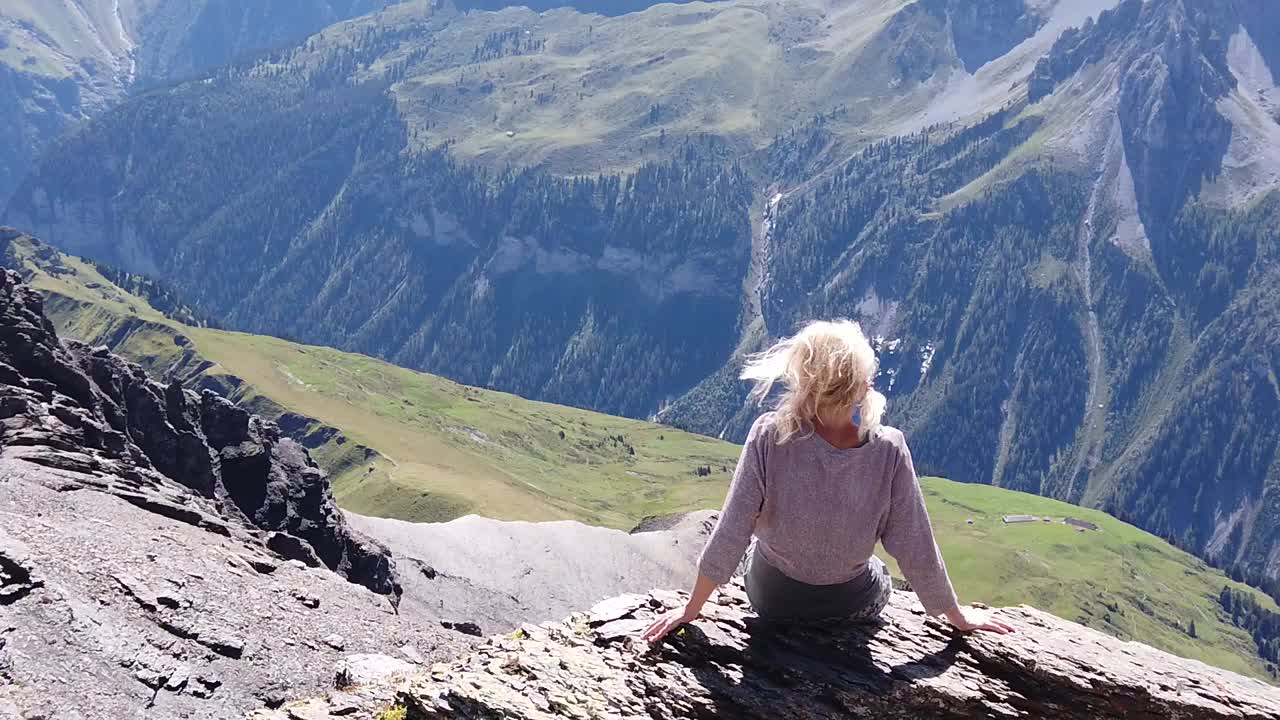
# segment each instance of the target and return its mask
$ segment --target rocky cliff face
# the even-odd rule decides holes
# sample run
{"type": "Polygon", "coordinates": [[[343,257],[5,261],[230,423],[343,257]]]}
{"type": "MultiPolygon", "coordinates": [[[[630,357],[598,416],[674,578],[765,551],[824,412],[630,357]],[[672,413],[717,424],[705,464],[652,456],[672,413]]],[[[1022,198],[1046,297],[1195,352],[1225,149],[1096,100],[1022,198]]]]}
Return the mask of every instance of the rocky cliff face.
{"type": "Polygon", "coordinates": [[[1228,59],[1228,41],[1238,32],[1267,41],[1274,37],[1273,28],[1238,3],[1213,4],[1168,0],[1145,3],[1140,0],[1128,0],[1079,29],[1066,32],[1038,65],[1028,83],[1030,100],[1037,102],[1089,66],[1105,60],[1122,69],[1116,83],[1120,99],[1116,113],[1122,129],[1123,145],[1136,189],[1136,202],[1147,230],[1154,234],[1163,231],[1190,197],[1221,174],[1233,133],[1246,133],[1220,112],[1219,101],[1237,88],[1237,78],[1228,59]]]}
{"type": "Polygon", "coordinates": [[[334,504],[327,481],[300,446],[279,434],[278,428],[210,393],[201,394],[151,381],[138,368],[101,349],[61,343],[42,311],[40,296],[5,269],[0,278],[0,586],[0,717],[235,717],[253,704],[278,703],[304,686],[324,684],[327,669],[346,651],[405,649],[419,660],[455,650],[463,636],[398,616],[399,582],[387,549],[353,532],[334,504]]]}
{"type": "MultiPolygon", "coordinates": [[[[892,720],[983,718],[1059,718],[1065,720],[1280,719],[1280,690],[1134,643],[1125,643],[1027,607],[1001,610],[1001,618],[1016,628],[1016,634],[959,636],[925,615],[912,595],[898,591],[880,623],[840,627],[768,626],[749,612],[741,585],[728,587],[699,620],[650,652],[636,646],[634,638],[657,613],[684,602],[680,594],[665,592],[618,597],[560,623],[524,627],[513,635],[488,641],[472,655],[393,685],[373,685],[354,692],[401,702],[411,718],[499,718],[541,720],[556,718],[726,718],[762,720],[865,717],[892,720]]],[[[349,716],[339,702],[317,699],[251,715],[255,720],[349,716]]]]}
{"type": "MultiPolygon", "coordinates": [[[[211,505],[227,521],[245,520],[260,532],[271,549],[312,565],[323,565],[376,592],[394,597],[400,592],[389,551],[347,528],[321,472],[297,443],[281,436],[278,428],[208,391],[198,395],[176,383],[164,386],[151,380],[140,368],[104,350],[75,343],[61,344],[42,310],[40,295],[21,284],[16,274],[6,270],[0,280],[0,296],[4,301],[0,321],[0,396],[4,420],[0,441],[5,456],[42,466],[85,473],[106,472],[114,476],[108,486],[142,505],[154,504],[146,491],[159,486],[161,477],[178,483],[211,505]]],[[[225,521],[174,508],[174,515],[190,516],[198,524],[214,528],[225,521]]]]}

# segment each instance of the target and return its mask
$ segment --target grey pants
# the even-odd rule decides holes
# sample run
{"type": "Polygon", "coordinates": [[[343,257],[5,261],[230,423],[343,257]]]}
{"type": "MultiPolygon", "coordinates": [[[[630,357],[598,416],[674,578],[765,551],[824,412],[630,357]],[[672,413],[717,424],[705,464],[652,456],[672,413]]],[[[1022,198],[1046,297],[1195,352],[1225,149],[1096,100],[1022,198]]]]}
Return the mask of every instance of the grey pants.
{"type": "Polygon", "coordinates": [[[793,580],[771,565],[754,545],[750,551],[745,576],[745,585],[751,605],[760,617],[769,620],[793,621],[836,620],[870,620],[879,616],[889,601],[892,589],[891,577],[885,564],[875,556],[871,557],[864,574],[847,582],[833,585],[817,586],[793,580]]]}

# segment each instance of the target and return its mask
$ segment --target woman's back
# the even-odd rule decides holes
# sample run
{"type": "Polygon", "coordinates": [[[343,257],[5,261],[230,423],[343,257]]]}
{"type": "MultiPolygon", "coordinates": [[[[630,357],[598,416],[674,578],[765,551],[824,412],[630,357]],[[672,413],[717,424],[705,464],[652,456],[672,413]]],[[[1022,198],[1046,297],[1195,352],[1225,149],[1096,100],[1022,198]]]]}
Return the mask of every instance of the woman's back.
{"type": "Polygon", "coordinates": [[[877,542],[880,523],[888,512],[891,489],[891,474],[901,459],[898,450],[885,434],[902,434],[886,427],[859,447],[836,449],[816,432],[772,448],[767,417],[761,418],[765,474],[763,507],[754,532],[771,564],[794,579],[811,584],[824,585],[845,582],[861,573],[877,542]]]}
{"type": "Polygon", "coordinates": [[[900,564],[926,608],[941,613],[957,603],[935,542],[903,434],[895,428],[881,425],[860,447],[836,448],[815,431],[800,434],[778,444],[773,412],[757,419],[748,438],[720,521],[701,557],[700,570],[713,580],[726,581],[738,564],[753,532],[758,540],[758,550],[772,566],[794,580],[811,585],[836,585],[862,575],[879,539],[900,564]]]}

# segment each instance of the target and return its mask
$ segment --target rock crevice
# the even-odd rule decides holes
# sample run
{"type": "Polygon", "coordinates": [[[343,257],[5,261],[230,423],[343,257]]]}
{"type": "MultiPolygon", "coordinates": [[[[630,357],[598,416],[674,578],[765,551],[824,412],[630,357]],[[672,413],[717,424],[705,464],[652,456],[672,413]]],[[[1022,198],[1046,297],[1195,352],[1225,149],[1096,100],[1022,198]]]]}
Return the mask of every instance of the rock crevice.
{"type": "Polygon", "coordinates": [[[0,530],[0,605],[9,605],[25,597],[35,590],[43,586],[44,582],[36,573],[27,547],[0,530]]]}

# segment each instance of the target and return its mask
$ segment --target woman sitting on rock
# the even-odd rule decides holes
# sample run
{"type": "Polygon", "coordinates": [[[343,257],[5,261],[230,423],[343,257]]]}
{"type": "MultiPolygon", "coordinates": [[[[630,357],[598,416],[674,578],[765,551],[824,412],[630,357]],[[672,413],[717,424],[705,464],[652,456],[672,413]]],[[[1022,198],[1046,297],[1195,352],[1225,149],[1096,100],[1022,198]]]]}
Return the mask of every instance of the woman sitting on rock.
{"type": "Polygon", "coordinates": [[[784,388],[775,411],[760,416],[751,428],[719,520],[698,562],[699,575],[686,607],[661,615],[644,633],[644,640],[656,643],[670,631],[697,618],[714,589],[730,580],[754,535],[745,573],[746,590],[753,608],[762,618],[785,621],[875,619],[888,603],[892,587],[889,571],[872,552],[878,540],[895,559],[929,615],[944,615],[961,631],[1011,632],[1010,626],[991,619],[988,613],[959,605],[936,542],[903,432],[879,423],[887,400],[871,386],[877,365],[874,351],[856,322],[813,322],[796,335],[753,357],[741,377],[756,382],[751,398],[762,402],[779,382],[784,388]]]}

